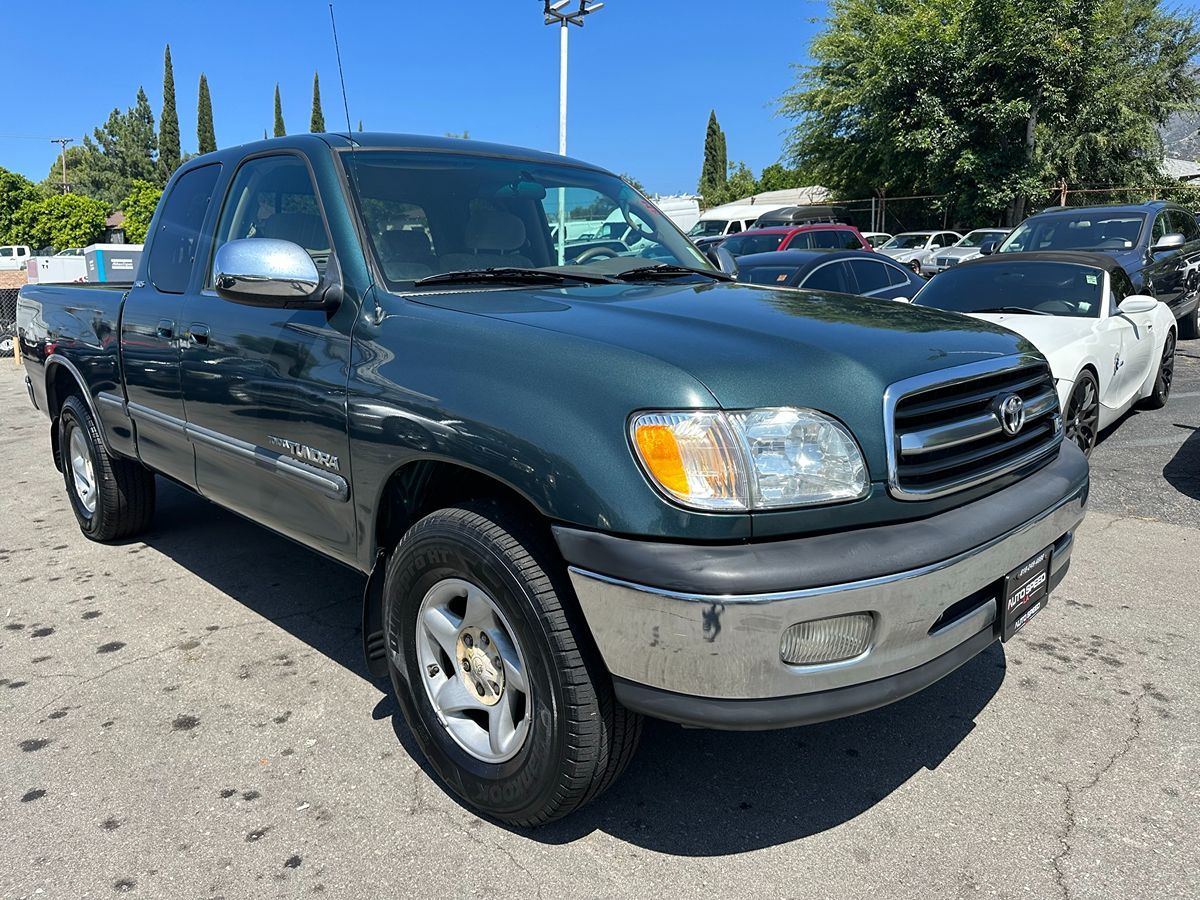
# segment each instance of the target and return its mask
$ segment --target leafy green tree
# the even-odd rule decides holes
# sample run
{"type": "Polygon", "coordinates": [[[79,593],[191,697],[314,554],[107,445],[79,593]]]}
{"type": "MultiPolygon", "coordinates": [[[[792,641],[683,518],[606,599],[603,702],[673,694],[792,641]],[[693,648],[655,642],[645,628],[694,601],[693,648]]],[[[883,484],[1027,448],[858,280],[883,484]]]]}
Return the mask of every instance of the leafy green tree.
{"type": "Polygon", "coordinates": [[[710,114],[706,131],[702,169],[698,190],[707,206],[713,206],[722,202],[719,198],[723,196],[727,178],[727,154],[725,136],[720,127],[714,110],[710,114]]]}
{"type": "Polygon", "coordinates": [[[9,232],[14,238],[13,242],[28,244],[36,248],[51,246],[59,249],[82,246],[95,242],[103,234],[109,208],[102,202],[77,193],[51,195],[40,200],[24,203],[12,217],[9,232]]]}
{"type": "MultiPolygon", "coordinates": [[[[445,136],[449,138],[469,139],[469,131],[465,129],[462,133],[450,132],[446,132],[445,136]]],[[[362,131],[361,121],[360,119],[359,127],[358,131],[362,131]]]]}
{"type": "Polygon", "coordinates": [[[20,208],[25,205],[38,202],[46,195],[44,191],[24,176],[0,167],[0,243],[26,243],[11,235],[11,230],[14,217],[20,208]]]}
{"type": "Polygon", "coordinates": [[[207,80],[205,74],[201,73],[199,81],[197,125],[198,152],[201,154],[213,152],[217,149],[212,112],[211,99],[207,80]]]}
{"type": "Polygon", "coordinates": [[[1200,49],[1196,14],[1168,11],[1159,0],[832,0],[826,30],[812,42],[813,65],[799,68],[795,86],[780,99],[781,113],[796,120],[788,144],[791,160],[843,196],[943,193],[945,209],[958,221],[1020,221],[1030,199],[1043,199],[1063,180],[1132,184],[1151,177],[1162,154],[1158,129],[1174,110],[1193,104],[1199,93],[1191,61],[1200,49]]]}
{"type": "Polygon", "coordinates": [[[310,124],[310,132],[315,133],[322,133],[326,130],[324,118],[321,104],[318,74],[314,71],[312,108],[310,124]]]}
{"type": "Polygon", "coordinates": [[[730,168],[724,190],[724,196],[721,202],[730,202],[747,197],[759,191],[759,185],[752,171],[744,162],[737,161],[730,168]]]}
{"type": "Polygon", "coordinates": [[[176,103],[173,69],[169,44],[165,48],[164,61],[163,104],[160,119],[158,150],[158,182],[164,186],[181,162],[180,131],[176,103]]]}
{"type": "Polygon", "coordinates": [[[273,137],[281,137],[286,135],[286,131],[282,111],[279,84],[277,83],[275,87],[274,102],[274,122],[273,137]]]}
{"type": "Polygon", "coordinates": [[[130,193],[120,205],[124,216],[124,226],[127,239],[135,243],[141,243],[145,241],[152,216],[162,194],[162,187],[140,180],[134,182],[130,193]]]}
{"type": "Polygon", "coordinates": [[[790,189],[811,186],[813,182],[802,169],[788,168],[779,163],[775,163],[765,167],[759,177],[758,186],[758,191],[769,191],[790,189]]]}

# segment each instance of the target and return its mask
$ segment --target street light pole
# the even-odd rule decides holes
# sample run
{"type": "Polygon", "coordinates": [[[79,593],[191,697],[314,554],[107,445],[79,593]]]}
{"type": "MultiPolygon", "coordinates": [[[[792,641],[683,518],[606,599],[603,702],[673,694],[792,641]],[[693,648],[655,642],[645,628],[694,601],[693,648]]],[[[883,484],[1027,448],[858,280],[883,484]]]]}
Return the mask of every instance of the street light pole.
{"type": "MultiPolygon", "coordinates": [[[[599,10],[605,3],[588,0],[579,0],[577,9],[568,12],[571,0],[544,0],[544,23],[548,25],[558,24],[560,35],[559,121],[559,154],[566,156],[568,44],[568,25],[583,26],[585,16],[599,10]]],[[[565,188],[558,188],[558,226],[557,245],[559,266],[565,263],[565,188]]]]}

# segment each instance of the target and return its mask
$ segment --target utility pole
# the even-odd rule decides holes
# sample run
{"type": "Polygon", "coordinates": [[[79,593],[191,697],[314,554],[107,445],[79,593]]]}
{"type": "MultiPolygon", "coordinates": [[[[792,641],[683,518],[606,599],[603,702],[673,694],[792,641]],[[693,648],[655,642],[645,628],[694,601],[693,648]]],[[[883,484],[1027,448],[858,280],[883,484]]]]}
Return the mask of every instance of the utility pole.
{"type": "Polygon", "coordinates": [[[49,141],[61,145],[62,177],[62,192],[65,194],[69,192],[65,154],[65,150],[67,145],[74,142],[74,138],[56,138],[49,141]]]}
{"type": "MultiPolygon", "coordinates": [[[[603,8],[604,3],[591,0],[578,0],[578,8],[573,11],[566,10],[573,0],[544,0],[544,25],[559,25],[560,35],[559,121],[559,154],[566,156],[568,43],[568,25],[584,26],[584,17],[603,8]]],[[[565,189],[559,188],[558,240],[558,264],[563,265],[565,258],[565,189]]]]}

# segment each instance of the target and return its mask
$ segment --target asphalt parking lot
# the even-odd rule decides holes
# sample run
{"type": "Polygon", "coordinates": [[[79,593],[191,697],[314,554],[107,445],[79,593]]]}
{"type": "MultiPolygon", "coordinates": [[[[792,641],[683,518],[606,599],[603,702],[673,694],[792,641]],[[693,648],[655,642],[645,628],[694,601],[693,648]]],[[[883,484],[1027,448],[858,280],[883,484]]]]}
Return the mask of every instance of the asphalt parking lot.
{"type": "Polygon", "coordinates": [[[99,547],[80,536],[50,459],[45,419],[28,405],[18,370],[0,365],[0,438],[5,470],[0,495],[0,897],[104,897],[116,894],[178,898],[452,896],[586,897],[711,896],[846,897],[1196,897],[1200,892],[1200,660],[1195,624],[1200,617],[1200,340],[1181,345],[1175,394],[1164,410],[1132,414],[1105,437],[1093,456],[1092,509],[1079,535],[1072,570],[1047,609],[1014,641],[989,651],[927,691],[892,707],[838,722],[774,733],[725,734],[651,723],[632,769],[614,789],[575,817],[534,832],[516,832],[483,821],[457,804],[409,753],[412,743],[387,691],[367,677],[361,661],[357,576],[161,481],[157,523],[144,542],[99,547]]]}

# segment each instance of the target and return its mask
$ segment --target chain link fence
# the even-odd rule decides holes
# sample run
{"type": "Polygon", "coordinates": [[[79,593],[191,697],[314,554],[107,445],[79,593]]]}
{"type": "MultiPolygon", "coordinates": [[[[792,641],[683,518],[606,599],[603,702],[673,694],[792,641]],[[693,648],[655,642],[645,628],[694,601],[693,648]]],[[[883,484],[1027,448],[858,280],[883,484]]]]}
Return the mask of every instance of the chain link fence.
{"type": "Polygon", "coordinates": [[[19,288],[0,288],[0,358],[7,358],[13,356],[14,350],[16,327],[16,305],[19,288]]]}

